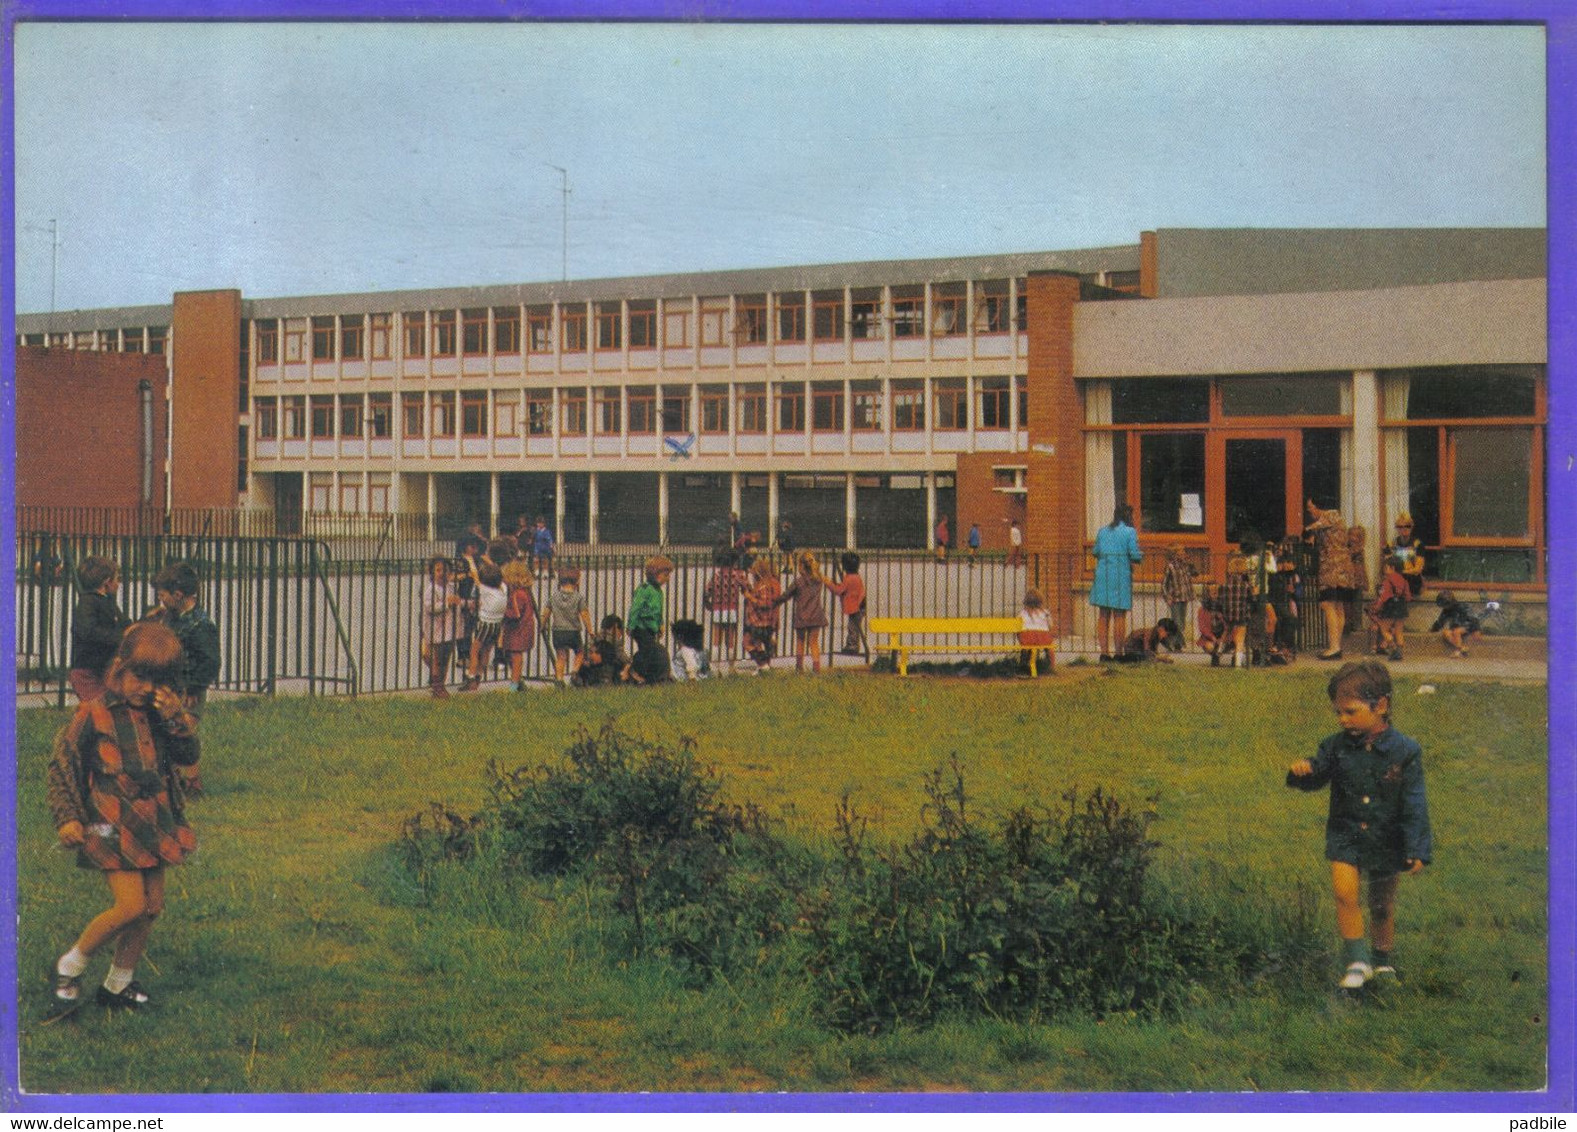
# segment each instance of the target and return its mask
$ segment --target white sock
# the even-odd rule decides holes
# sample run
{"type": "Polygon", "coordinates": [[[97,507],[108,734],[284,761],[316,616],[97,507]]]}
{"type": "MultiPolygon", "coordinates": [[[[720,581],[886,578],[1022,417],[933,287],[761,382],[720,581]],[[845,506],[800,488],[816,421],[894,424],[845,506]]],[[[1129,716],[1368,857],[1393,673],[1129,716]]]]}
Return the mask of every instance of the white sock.
{"type": "Polygon", "coordinates": [[[56,967],[57,973],[70,977],[80,976],[86,968],[89,962],[89,957],[74,946],[73,948],[58,959],[56,967]]]}
{"type": "Polygon", "coordinates": [[[122,991],[132,982],[135,972],[135,968],[122,968],[112,963],[110,967],[104,983],[104,988],[114,994],[118,994],[122,991]]]}

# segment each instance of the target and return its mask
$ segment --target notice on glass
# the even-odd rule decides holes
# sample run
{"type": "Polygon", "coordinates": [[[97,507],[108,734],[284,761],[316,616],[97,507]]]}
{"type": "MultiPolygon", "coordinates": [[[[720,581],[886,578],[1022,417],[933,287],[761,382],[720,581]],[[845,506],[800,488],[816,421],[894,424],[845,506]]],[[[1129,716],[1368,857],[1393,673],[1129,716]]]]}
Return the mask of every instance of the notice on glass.
{"type": "Polygon", "coordinates": [[[1179,526],[1188,527],[1199,527],[1203,525],[1203,517],[1201,499],[1198,494],[1185,494],[1180,496],[1179,526]]]}

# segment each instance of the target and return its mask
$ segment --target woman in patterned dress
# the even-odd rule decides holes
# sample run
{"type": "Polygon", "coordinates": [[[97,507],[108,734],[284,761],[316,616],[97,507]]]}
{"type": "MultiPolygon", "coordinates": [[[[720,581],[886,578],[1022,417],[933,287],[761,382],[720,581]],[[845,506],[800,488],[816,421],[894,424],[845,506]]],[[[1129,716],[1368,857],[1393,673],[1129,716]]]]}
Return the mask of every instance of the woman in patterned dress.
{"type": "Polygon", "coordinates": [[[182,676],[182,649],[173,631],[157,623],[141,623],[128,630],[105,677],[105,694],[80,705],[72,720],[57,738],[47,777],[48,799],[61,845],[78,849],[78,867],[102,870],[110,890],[113,905],[90,921],[70,950],[56,964],[56,998],[75,1004],[90,956],[112,939],[116,946],[108,975],[96,997],[108,1007],[139,1007],[149,998],[133,977],[154,922],[164,906],[164,867],[181,864],[195,848],[195,839],[184,818],[175,767],[193,767],[198,761],[197,721],[174,688],[182,676]]]}

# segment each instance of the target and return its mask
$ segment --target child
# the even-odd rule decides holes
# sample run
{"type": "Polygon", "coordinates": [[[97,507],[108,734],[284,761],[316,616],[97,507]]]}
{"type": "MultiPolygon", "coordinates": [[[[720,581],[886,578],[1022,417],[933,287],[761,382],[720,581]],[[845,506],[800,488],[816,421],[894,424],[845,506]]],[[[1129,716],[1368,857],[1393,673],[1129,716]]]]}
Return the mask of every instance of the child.
{"type": "Polygon", "coordinates": [[[1223,643],[1230,639],[1232,647],[1231,667],[1248,668],[1246,648],[1249,621],[1254,616],[1254,596],[1248,574],[1250,568],[1248,559],[1238,555],[1228,561],[1226,582],[1220,588],[1220,610],[1226,629],[1223,643]]]}
{"type": "Polygon", "coordinates": [[[803,551],[796,558],[797,573],[794,580],[774,601],[779,605],[793,600],[792,620],[795,636],[796,672],[803,672],[805,654],[809,652],[813,673],[820,673],[820,656],[816,638],[828,622],[826,610],[822,600],[823,579],[814,556],[810,551],[803,551]]]}
{"type": "Polygon", "coordinates": [[[545,621],[551,632],[551,641],[554,651],[555,677],[562,685],[569,685],[569,676],[580,662],[583,643],[582,628],[587,637],[592,634],[592,625],[586,600],[579,588],[580,570],[567,566],[558,573],[558,586],[549,600],[545,621]]]}
{"type": "Polygon", "coordinates": [[[71,666],[67,676],[71,686],[81,703],[96,698],[104,693],[103,678],[130,621],[116,604],[115,595],[119,587],[118,568],[115,562],[105,557],[89,556],[78,565],[77,578],[81,594],[72,616],[71,633],[71,666]]]}
{"type": "Polygon", "coordinates": [[[458,629],[455,641],[455,656],[463,664],[470,652],[470,643],[476,620],[476,591],[478,563],[484,554],[486,542],[479,532],[479,526],[473,524],[473,530],[460,540],[460,552],[450,569],[450,578],[461,600],[459,608],[458,629]]]}
{"type": "Polygon", "coordinates": [[[1399,873],[1417,874],[1432,858],[1432,842],[1419,743],[1391,728],[1392,682],[1387,668],[1375,660],[1346,663],[1329,681],[1328,694],[1342,730],[1322,741],[1314,758],[1293,762],[1286,779],[1288,785],[1308,792],[1330,785],[1329,813],[1326,825],[1326,856],[1330,861],[1338,924],[1346,969],[1340,985],[1347,990],[1358,990],[1370,979],[1396,981],[1392,957],[1395,903],[1399,873]],[[1372,950],[1366,941],[1359,895],[1361,874],[1367,874],[1372,950]]]}
{"type": "Polygon", "coordinates": [[[1200,607],[1197,617],[1198,646],[1210,655],[1211,666],[1219,666],[1220,654],[1226,636],[1226,623],[1221,611],[1220,595],[1221,586],[1206,586],[1201,594],[1200,607]]]}
{"type": "Polygon", "coordinates": [[[602,620],[599,631],[595,639],[600,643],[603,662],[612,671],[614,679],[607,682],[628,682],[631,678],[632,661],[625,647],[625,624],[617,614],[608,614],[602,620]]]}
{"type": "Polygon", "coordinates": [[[1120,651],[1113,659],[1123,663],[1138,663],[1147,659],[1167,664],[1173,663],[1171,658],[1160,650],[1175,651],[1181,644],[1182,636],[1180,628],[1172,618],[1162,617],[1152,629],[1135,631],[1126,638],[1120,651]]]}
{"type": "Polygon", "coordinates": [[[1389,654],[1388,659],[1392,661],[1402,661],[1404,625],[1407,614],[1410,589],[1402,570],[1403,563],[1399,557],[1392,555],[1384,560],[1384,572],[1376,599],[1369,608],[1370,615],[1376,620],[1380,638],[1375,652],[1389,654]]]}
{"type": "Polygon", "coordinates": [[[551,571],[555,548],[553,532],[548,528],[544,517],[536,516],[534,529],[531,534],[532,541],[531,550],[534,568],[545,573],[551,571]]]}
{"type": "Polygon", "coordinates": [[[1422,543],[1413,537],[1414,525],[1411,515],[1404,511],[1398,515],[1395,521],[1395,534],[1392,542],[1386,549],[1387,554],[1396,556],[1402,563],[1401,572],[1408,584],[1411,598],[1419,598],[1423,587],[1423,573],[1426,561],[1422,551],[1422,543]]]}
{"type": "Polygon", "coordinates": [[[608,644],[599,636],[594,636],[587,642],[580,665],[575,672],[571,683],[581,687],[594,687],[618,682],[618,671],[609,661],[608,644]]]}
{"type": "Polygon", "coordinates": [[[636,683],[651,684],[664,682],[671,678],[670,660],[659,638],[664,624],[664,600],[663,589],[671,576],[674,564],[661,555],[648,558],[644,565],[645,580],[636,588],[626,622],[629,634],[637,646],[630,668],[632,678],[636,683]]]}
{"type": "Polygon", "coordinates": [[[1268,648],[1270,642],[1274,640],[1278,622],[1277,611],[1271,599],[1272,581],[1278,574],[1278,564],[1270,545],[1253,533],[1242,536],[1241,549],[1247,560],[1247,575],[1253,595],[1252,614],[1250,624],[1252,636],[1251,651],[1260,652],[1268,648]]]}
{"type": "Polygon", "coordinates": [[[701,624],[691,619],[682,619],[672,622],[672,633],[675,645],[671,666],[671,674],[674,681],[693,681],[709,678],[712,674],[708,656],[704,650],[704,631],[701,624]]]}
{"type": "Polygon", "coordinates": [[[1188,624],[1188,606],[1195,598],[1195,570],[1186,557],[1183,543],[1174,543],[1168,547],[1166,564],[1162,584],[1162,599],[1168,604],[1171,618],[1178,625],[1188,624]]]}
{"type": "Polygon", "coordinates": [[[1054,671],[1053,643],[1055,638],[1050,613],[1045,607],[1043,595],[1036,588],[1029,588],[1024,595],[1020,617],[1021,625],[1019,640],[1021,647],[1020,664],[1031,677],[1037,674],[1037,659],[1044,656],[1047,673],[1054,671]]]}
{"type": "Polygon", "coordinates": [[[183,649],[183,667],[179,689],[187,701],[187,708],[200,717],[208,688],[216,681],[220,665],[219,643],[217,626],[198,602],[198,579],[195,569],[185,561],[168,563],[153,579],[158,605],[143,617],[144,621],[161,623],[174,632],[183,649]]]}
{"type": "Polygon", "coordinates": [[[461,685],[460,692],[475,691],[480,686],[482,672],[487,668],[494,648],[500,638],[503,620],[508,608],[509,596],[500,568],[491,560],[485,557],[477,564],[477,619],[471,642],[466,681],[461,685]]]}
{"type": "Polygon", "coordinates": [[[47,775],[47,796],[60,845],[78,848],[78,866],[104,872],[113,905],[90,921],[71,948],[55,964],[55,995],[61,1002],[75,1004],[79,1000],[81,979],[95,950],[114,939],[115,947],[107,978],[97,993],[98,1003],[110,1008],[140,1008],[150,998],[135,980],[135,970],[165,898],[164,867],[181,864],[195,848],[195,839],[183,816],[173,778],[176,766],[194,766],[198,760],[197,721],[174,686],[183,678],[184,660],[177,634],[163,624],[145,623],[133,626],[121,640],[105,678],[105,694],[80,705],[70,723],[58,735],[47,775]]]}
{"type": "Polygon", "coordinates": [[[449,696],[446,686],[450,657],[459,634],[463,600],[451,582],[449,571],[449,560],[439,554],[429,560],[421,604],[421,632],[422,654],[429,668],[431,695],[439,700],[449,696]]]}
{"type": "Polygon", "coordinates": [[[835,583],[829,580],[824,581],[826,588],[839,597],[841,610],[846,618],[846,639],[841,654],[855,656],[864,656],[866,652],[866,639],[864,631],[866,600],[865,586],[860,573],[861,559],[853,552],[844,552],[840,558],[840,565],[843,575],[842,581],[835,583]]]}
{"type": "Polygon", "coordinates": [[[731,665],[737,649],[740,599],[749,577],[737,567],[738,556],[732,547],[719,547],[713,554],[714,571],[705,588],[704,601],[707,616],[710,621],[713,650],[719,654],[721,664],[731,665]]]}
{"type": "Polygon", "coordinates": [[[1303,600],[1303,582],[1298,563],[1297,545],[1294,539],[1287,538],[1276,548],[1277,574],[1270,579],[1270,599],[1278,614],[1272,647],[1289,661],[1295,659],[1301,637],[1301,608],[1303,600]]]}
{"type": "MultiPolygon", "coordinates": [[[[155,575],[153,583],[159,604],[142,620],[161,623],[175,633],[183,654],[183,668],[178,687],[188,710],[200,718],[203,712],[208,688],[216,682],[220,666],[218,627],[198,602],[198,579],[195,569],[188,562],[176,561],[168,564],[155,575]]],[[[202,793],[203,786],[199,773],[181,773],[186,794],[195,797],[202,793]]]]}
{"type": "Polygon", "coordinates": [[[978,523],[972,523],[966,537],[969,557],[968,561],[970,566],[974,566],[981,544],[981,534],[978,523]]]}
{"type": "Polygon", "coordinates": [[[506,656],[509,669],[509,678],[517,691],[524,691],[523,668],[524,654],[533,647],[537,631],[537,613],[532,586],[532,575],[527,559],[517,554],[503,567],[502,575],[507,591],[507,600],[499,641],[499,649],[506,656]]]}
{"type": "Polygon", "coordinates": [[[1010,523],[1009,534],[1009,546],[1008,565],[1014,567],[1022,565],[1023,559],[1023,533],[1021,525],[1017,519],[1012,519],[1010,523]]]}
{"type": "Polygon", "coordinates": [[[1481,627],[1480,620],[1468,610],[1467,606],[1457,601],[1451,590],[1443,590],[1436,596],[1436,603],[1441,611],[1431,628],[1430,632],[1440,632],[1443,641],[1451,649],[1453,658],[1461,658],[1467,655],[1469,642],[1478,635],[1481,627]]]}
{"type": "Polygon", "coordinates": [[[752,584],[745,596],[745,636],[747,651],[759,670],[769,667],[775,653],[775,639],[778,625],[777,602],[781,589],[769,560],[763,557],[754,562],[750,570],[752,584]]]}

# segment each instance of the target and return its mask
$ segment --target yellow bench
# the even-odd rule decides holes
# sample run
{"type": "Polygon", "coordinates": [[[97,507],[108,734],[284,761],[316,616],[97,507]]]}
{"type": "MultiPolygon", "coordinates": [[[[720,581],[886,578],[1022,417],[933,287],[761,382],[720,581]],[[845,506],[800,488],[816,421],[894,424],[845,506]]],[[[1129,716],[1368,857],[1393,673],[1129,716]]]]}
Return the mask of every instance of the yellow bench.
{"type": "MultiPolygon", "coordinates": [[[[879,652],[891,652],[895,658],[899,675],[907,675],[908,655],[915,653],[1005,652],[1018,650],[1021,621],[1016,617],[956,617],[952,618],[872,618],[867,629],[877,638],[871,649],[873,655],[879,652]],[[1011,637],[1011,642],[920,641],[915,638],[965,637],[988,636],[1011,637]]],[[[1030,674],[1035,675],[1038,652],[1050,644],[1040,644],[1031,649],[1030,674]]]]}

